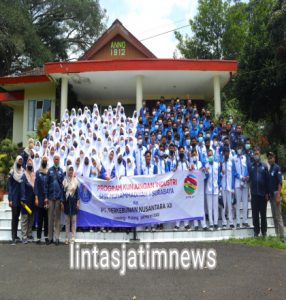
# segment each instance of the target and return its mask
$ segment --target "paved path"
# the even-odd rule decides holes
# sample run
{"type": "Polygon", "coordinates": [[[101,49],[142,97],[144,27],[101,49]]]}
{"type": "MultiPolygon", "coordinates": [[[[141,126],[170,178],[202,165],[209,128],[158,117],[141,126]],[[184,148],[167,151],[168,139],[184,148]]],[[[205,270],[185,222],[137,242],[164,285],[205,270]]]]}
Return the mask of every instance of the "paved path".
{"type": "MultiPolygon", "coordinates": [[[[135,294],[137,300],[146,299],[179,299],[248,299],[286,299],[286,251],[275,249],[218,242],[214,243],[200,243],[152,244],[151,247],[184,248],[216,248],[218,264],[216,270],[212,271],[206,269],[198,271],[192,270],[185,271],[181,270],[173,271],[127,271],[126,276],[119,276],[117,271],[74,271],[69,269],[69,247],[62,245],[57,247],[53,245],[47,246],[43,245],[39,246],[34,244],[11,246],[7,244],[0,244],[0,299],[27,299],[31,300],[36,299],[76,299],[81,300],[90,299],[131,299],[135,294]]],[[[100,244],[100,248],[120,247],[120,244],[100,244]]],[[[139,245],[133,245],[136,249],[139,245]]]]}

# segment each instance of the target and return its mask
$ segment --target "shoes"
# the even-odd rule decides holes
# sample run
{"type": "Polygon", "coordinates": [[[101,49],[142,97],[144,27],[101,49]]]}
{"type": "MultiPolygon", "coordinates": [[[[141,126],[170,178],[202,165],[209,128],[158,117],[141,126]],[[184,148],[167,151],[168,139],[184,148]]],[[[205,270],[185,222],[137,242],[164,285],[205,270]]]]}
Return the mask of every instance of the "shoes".
{"type": "Polygon", "coordinates": [[[198,225],[197,227],[196,225],[194,228],[195,231],[198,231],[199,229],[198,225]]]}
{"type": "Polygon", "coordinates": [[[237,224],[236,227],[238,229],[240,229],[240,224],[237,224]]]}
{"type": "Polygon", "coordinates": [[[15,241],[18,242],[22,240],[17,236],[16,235],[15,241]]]}
{"type": "Polygon", "coordinates": [[[188,225],[184,227],[186,231],[191,231],[191,227],[188,225]]]}
{"type": "Polygon", "coordinates": [[[211,224],[211,226],[209,226],[209,230],[212,231],[214,230],[214,228],[211,224]]]}
{"type": "Polygon", "coordinates": [[[222,229],[226,229],[226,225],[222,225],[222,229]]]}
{"type": "Polygon", "coordinates": [[[36,244],[39,244],[37,245],[41,244],[41,239],[36,239],[36,244]]]}
{"type": "Polygon", "coordinates": [[[49,239],[47,238],[45,238],[45,244],[48,245],[49,243],[49,239]]]}
{"type": "Polygon", "coordinates": [[[75,242],[75,238],[73,236],[70,242],[73,244],[75,242]]]}
{"type": "Polygon", "coordinates": [[[23,239],[22,242],[24,244],[28,244],[28,240],[27,239],[23,239]]]}
{"type": "Polygon", "coordinates": [[[208,229],[208,227],[203,227],[203,231],[207,231],[208,229]]]}
{"type": "Polygon", "coordinates": [[[179,229],[178,225],[177,227],[176,225],[173,230],[176,231],[180,230],[179,229]]]}
{"type": "Polygon", "coordinates": [[[33,242],[34,240],[33,236],[28,236],[28,242],[33,242]]]}
{"type": "Polygon", "coordinates": [[[69,239],[65,239],[65,245],[68,245],[69,243],[69,239]]]}
{"type": "Polygon", "coordinates": [[[156,228],[155,227],[151,227],[151,231],[154,232],[156,231],[156,228]]]}
{"type": "Polygon", "coordinates": [[[254,233],[254,238],[257,238],[259,235],[260,234],[254,233]]]}
{"type": "Polygon", "coordinates": [[[60,243],[58,238],[55,242],[55,244],[57,247],[60,243]]]}
{"type": "Polygon", "coordinates": [[[10,245],[14,245],[12,246],[16,245],[16,241],[17,240],[13,239],[10,244],[10,245]]]}
{"type": "Polygon", "coordinates": [[[234,229],[234,225],[232,223],[230,226],[231,229],[234,229]]]}
{"type": "Polygon", "coordinates": [[[242,226],[245,228],[249,228],[250,227],[248,223],[242,223],[242,226]]]}
{"type": "Polygon", "coordinates": [[[149,231],[149,227],[147,226],[145,227],[145,231],[149,232],[147,231],[149,231]]]}

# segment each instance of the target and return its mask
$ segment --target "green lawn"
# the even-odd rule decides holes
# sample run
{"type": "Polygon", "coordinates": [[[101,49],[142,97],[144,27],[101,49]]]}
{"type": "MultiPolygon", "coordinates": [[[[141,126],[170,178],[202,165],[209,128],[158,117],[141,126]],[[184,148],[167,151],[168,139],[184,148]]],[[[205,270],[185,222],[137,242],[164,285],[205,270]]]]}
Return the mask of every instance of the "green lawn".
{"type": "Polygon", "coordinates": [[[234,239],[234,238],[227,240],[225,240],[225,242],[230,243],[237,243],[244,244],[248,245],[255,246],[269,247],[279,249],[286,249],[286,242],[282,243],[280,241],[277,237],[267,237],[265,238],[259,237],[257,238],[250,238],[234,239]]]}

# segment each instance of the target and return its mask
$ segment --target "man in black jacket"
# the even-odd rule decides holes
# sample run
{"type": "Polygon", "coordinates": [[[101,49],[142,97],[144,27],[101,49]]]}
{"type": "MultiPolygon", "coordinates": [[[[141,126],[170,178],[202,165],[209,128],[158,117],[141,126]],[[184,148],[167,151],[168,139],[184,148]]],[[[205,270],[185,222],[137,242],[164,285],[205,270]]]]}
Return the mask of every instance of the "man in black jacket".
{"type": "Polygon", "coordinates": [[[268,169],[266,164],[262,163],[260,157],[261,153],[259,148],[256,148],[254,152],[254,158],[255,162],[250,166],[249,172],[251,192],[251,196],[252,214],[254,229],[254,236],[257,237],[261,231],[263,237],[266,237],[267,227],[266,210],[267,206],[268,194],[269,194],[268,189],[268,182],[269,176],[268,169]],[[261,219],[261,227],[260,223],[259,214],[261,219]]]}

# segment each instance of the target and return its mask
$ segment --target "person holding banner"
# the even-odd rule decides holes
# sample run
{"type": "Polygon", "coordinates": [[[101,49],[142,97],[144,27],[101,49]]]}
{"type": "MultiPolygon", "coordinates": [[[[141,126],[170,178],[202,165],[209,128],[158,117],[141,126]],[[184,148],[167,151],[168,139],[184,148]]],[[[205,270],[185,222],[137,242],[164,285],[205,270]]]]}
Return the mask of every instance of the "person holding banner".
{"type": "Polygon", "coordinates": [[[218,162],[214,161],[213,150],[209,149],[207,153],[208,157],[208,161],[205,166],[206,174],[206,189],[205,191],[207,199],[208,214],[209,220],[209,228],[211,231],[220,229],[218,226],[218,197],[221,179],[221,173],[220,166],[218,162]]]}
{"type": "Polygon", "coordinates": [[[19,218],[21,211],[21,206],[20,202],[21,198],[21,183],[24,172],[24,170],[22,166],[23,160],[22,156],[18,155],[16,159],[12,168],[9,173],[8,178],[8,195],[9,207],[11,207],[12,211],[12,219],[11,226],[12,236],[12,240],[11,245],[15,245],[17,240],[18,242],[20,239],[17,235],[19,218]]]}
{"type": "MultiPolygon", "coordinates": [[[[177,161],[177,165],[175,169],[175,171],[177,170],[182,171],[187,170],[191,170],[188,162],[185,158],[185,150],[184,146],[180,146],[178,150],[179,156],[179,160],[177,161]]],[[[189,221],[187,220],[184,221],[184,226],[186,230],[190,231],[191,229],[191,227],[189,225],[189,221]]],[[[174,231],[176,231],[180,229],[180,225],[181,221],[176,221],[176,224],[174,228],[174,231]]]]}
{"type": "Polygon", "coordinates": [[[29,157],[26,164],[26,170],[23,175],[21,183],[21,202],[22,206],[21,213],[21,219],[22,239],[22,243],[26,244],[33,241],[32,230],[33,223],[34,221],[34,217],[33,213],[35,200],[34,188],[35,180],[35,174],[33,168],[33,160],[29,157]],[[25,208],[26,204],[32,212],[25,208]]]}
{"type": "Polygon", "coordinates": [[[65,242],[66,245],[70,243],[70,226],[72,229],[72,238],[71,240],[72,244],[75,240],[76,228],[76,217],[78,210],[80,206],[80,202],[78,190],[78,183],[77,179],[74,175],[74,170],[72,164],[67,167],[66,175],[63,181],[64,195],[64,200],[61,204],[61,207],[64,212],[65,216],[65,229],[66,233],[65,242]]]}
{"type": "Polygon", "coordinates": [[[102,160],[102,164],[100,172],[100,178],[108,181],[115,177],[116,173],[115,172],[114,153],[114,149],[110,149],[108,154],[108,158],[103,161],[102,160]]]}

